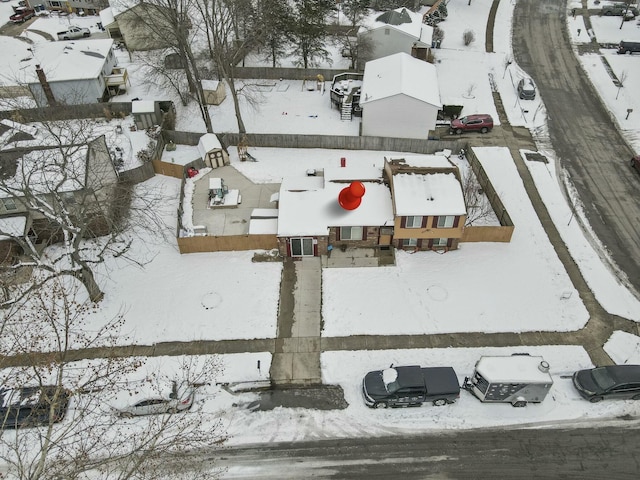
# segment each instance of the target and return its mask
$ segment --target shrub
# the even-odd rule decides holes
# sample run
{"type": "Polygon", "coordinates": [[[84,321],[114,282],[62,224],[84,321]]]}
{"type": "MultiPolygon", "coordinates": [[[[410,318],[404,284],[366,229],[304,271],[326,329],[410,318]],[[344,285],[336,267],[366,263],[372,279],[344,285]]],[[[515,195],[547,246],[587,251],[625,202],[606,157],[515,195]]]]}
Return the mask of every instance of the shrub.
{"type": "Polygon", "coordinates": [[[464,31],[463,36],[463,41],[465,46],[468,46],[475,41],[475,34],[473,30],[468,29],[464,31]]]}

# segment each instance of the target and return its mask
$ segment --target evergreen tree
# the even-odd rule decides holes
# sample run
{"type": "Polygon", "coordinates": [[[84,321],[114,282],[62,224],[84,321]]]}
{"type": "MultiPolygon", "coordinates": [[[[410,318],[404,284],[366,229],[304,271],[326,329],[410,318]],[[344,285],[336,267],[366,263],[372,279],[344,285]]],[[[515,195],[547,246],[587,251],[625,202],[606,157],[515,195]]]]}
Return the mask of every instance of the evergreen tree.
{"type": "Polygon", "coordinates": [[[332,62],[329,52],[324,47],[327,32],[327,28],[325,20],[333,8],[334,4],[333,0],[293,0],[293,22],[291,32],[291,39],[294,45],[293,51],[291,53],[298,58],[296,64],[306,69],[314,66],[321,61],[325,61],[331,64],[332,62]]]}

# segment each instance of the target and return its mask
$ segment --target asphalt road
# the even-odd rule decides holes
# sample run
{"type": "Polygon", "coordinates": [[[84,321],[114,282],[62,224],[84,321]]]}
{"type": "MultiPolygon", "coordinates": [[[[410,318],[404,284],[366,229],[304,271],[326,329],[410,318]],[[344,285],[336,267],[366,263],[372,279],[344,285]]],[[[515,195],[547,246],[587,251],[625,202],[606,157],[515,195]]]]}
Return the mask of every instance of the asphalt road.
{"type": "Polygon", "coordinates": [[[636,479],[640,470],[640,430],[636,428],[614,428],[593,426],[587,429],[475,430],[412,436],[399,436],[378,438],[322,440],[311,442],[278,443],[226,448],[209,454],[201,452],[192,457],[188,464],[200,469],[224,468],[228,470],[222,478],[245,479],[373,479],[411,478],[416,479],[559,479],[636,479]]]}
{"type": "Polygon", "coordinates": [[[589,222],[598,238],[610,253],[617,266],[623,271],[638,296],[640,291],[640,176],[628,166],[633,153],[605,109],[571,49],[565,28],[565,3],[557,0],[518,0],[514,11],[513,48],[516,62],[532,76],[544,101],[548,113],[550,141],[560,161],[560,167],[566,170],[579,195],[589,222]]]}

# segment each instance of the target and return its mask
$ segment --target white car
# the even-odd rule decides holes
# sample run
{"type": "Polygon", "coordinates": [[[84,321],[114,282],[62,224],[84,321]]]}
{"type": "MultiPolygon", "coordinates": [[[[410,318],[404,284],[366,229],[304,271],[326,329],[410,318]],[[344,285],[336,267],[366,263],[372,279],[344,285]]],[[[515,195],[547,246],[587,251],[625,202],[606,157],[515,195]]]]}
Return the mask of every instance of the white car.
{"type": "Polygon", "coordinates": [[[171,414],[181,412],[190,409],[194,401],[195,391],[194,387],[190,387],[179,395],[174,383],[173,391],[168,398],[158,397],[142,399],[133,405],[117,410],[118,415],[128,418],[138,416],[170,413],[171,414]]]}

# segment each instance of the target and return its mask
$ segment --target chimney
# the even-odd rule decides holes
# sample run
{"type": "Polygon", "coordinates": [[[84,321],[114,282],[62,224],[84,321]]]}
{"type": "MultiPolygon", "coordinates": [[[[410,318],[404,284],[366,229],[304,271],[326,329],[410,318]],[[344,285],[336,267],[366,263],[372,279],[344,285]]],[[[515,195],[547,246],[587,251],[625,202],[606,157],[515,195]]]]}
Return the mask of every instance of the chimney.
{"type": "Polygon", "coordinates": [[[49,83],[44,72],[39,64],[36,67],[36,72],[49,106],[53,106],[57,104],[52,91],[49,83]]]}

